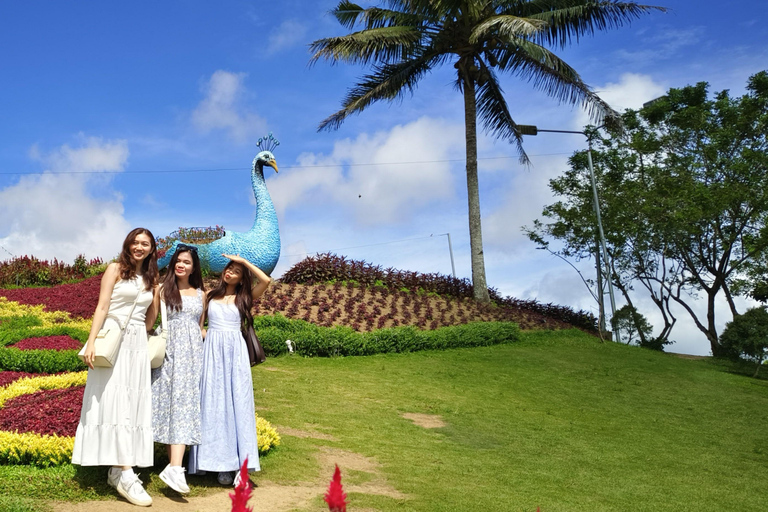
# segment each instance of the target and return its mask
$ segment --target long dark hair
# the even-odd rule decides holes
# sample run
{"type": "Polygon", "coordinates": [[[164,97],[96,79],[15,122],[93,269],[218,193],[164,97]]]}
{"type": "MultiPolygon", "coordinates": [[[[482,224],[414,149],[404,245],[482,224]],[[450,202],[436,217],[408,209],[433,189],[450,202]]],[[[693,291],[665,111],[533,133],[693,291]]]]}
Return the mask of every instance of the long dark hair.
{"type": "Polygon", "coordinates": [[[179,312],[182,308],[182,300],[175,274],[175,266],[178,260],[180,254],[186,252],[190,253],[193,265],[192,272],[189,277],[189,284],[193,287],[197,289],[205,290],[199,258],[197,251],[193,248],[183,245],[179,245],[170,260],[166,274],[163,281],[163,299],[170,310],[179,312]]]}
{"type": "Polygon", "coordinates": [[[249,269],[242,265],[231,260],[223,269],[219,283],[207,295],[207,306],[213,300],[223,297],[226,293],[227,285],[223,277],[228,268],[234,265],[239,265],[242,270],[242,276],[240,282],[236,285],[235,298],[235,303],[240,314],[241,322],[241,328],[253,323],[252,308],[253,303],[252,294],[252,277],[249,269]]]}
{"type": "Polygon", "coordinates": [[[142,277],[145,285],[145,289],[150,290],[157,284],[159,273],[157,265],[157,255],[155,238],[149,230],[145,228],[134,228],[126,237],[124,241],[122,250],[118,258],[121,279],[128,280],[136,277],[135,264],[131,254],[131,246],[138,235],[144,234],[149,237],[151,244],[151,253],[142,261],[142,277]]]}

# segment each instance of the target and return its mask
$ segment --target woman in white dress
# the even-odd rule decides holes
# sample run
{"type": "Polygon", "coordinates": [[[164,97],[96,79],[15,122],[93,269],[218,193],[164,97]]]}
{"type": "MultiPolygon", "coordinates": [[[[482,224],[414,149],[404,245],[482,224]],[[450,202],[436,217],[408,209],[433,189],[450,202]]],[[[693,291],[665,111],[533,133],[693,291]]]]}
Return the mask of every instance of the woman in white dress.
{"type": "Polygon", "coordinates": [[[218,472],[218,482],[223,485],[238,484],[240,474],[238,470],[247,458],[249,471],[259,471],[258,448],[252,377],[248,352],[241,330],[244,325],[253,322],[251,310],[253,301],[264,293],[271,280],[262,270],[240,256],[224,254],[230,261],[224,269],[219,284],[207,294],[206,307],[208,325],[203,351],[203,365],[201,383],[201,412],[202,436],[200,444],[191,448],[189,460],[189,474],[195,474],[211,471],[218,472]],[[256,279],[256,284],[252,286],[252,277],[256,279]]]}
{"type": "Polygon", "coordinates": [[[85,350],[85,361],[89,368],[80,419],[76,433],[72,459],[73,464],[85,466],[110,466],[107,481],[121,495],[131,503],[147,507],[153,503],[132,467],[148,467],[153,465],[153,435],[151,421],[151,370],[148,356],[145,320],[147,311],[151,304],[158,277],[155,239],[149,230],[137,227],[127,235],[117,262],[110,263],[102,277],[99,298],[85,350]],[[113,367],[94,367],[94,343],[97,334],[104,324],[117,321],[126,326],[113,367]]]}

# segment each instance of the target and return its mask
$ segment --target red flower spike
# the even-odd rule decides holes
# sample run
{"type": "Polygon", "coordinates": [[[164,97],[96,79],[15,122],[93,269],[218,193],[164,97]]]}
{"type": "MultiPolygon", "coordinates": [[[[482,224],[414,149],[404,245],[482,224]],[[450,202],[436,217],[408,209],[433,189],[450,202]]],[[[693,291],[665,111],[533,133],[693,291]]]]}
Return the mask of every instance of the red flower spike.
{"type": "Polygon", "coordinates": [[[234,492],[229,494],[232,501],[232,512],[253,512],[253,507],[246,506],[248,501],[251,497],[252,491],[247,468],[247,463],[248,459],[246,458],[240,469],[240,481],[235,488],[234,492]]]}
{"type": "Polygon", "coordinates": [[[329,488],[325,495],[324,500],[328,505],[330,512],[346,512],[346,495],[343,491],[341,480],[341,474],[338,465],[336,465],[334,474],[329,486],[329,488]]]}

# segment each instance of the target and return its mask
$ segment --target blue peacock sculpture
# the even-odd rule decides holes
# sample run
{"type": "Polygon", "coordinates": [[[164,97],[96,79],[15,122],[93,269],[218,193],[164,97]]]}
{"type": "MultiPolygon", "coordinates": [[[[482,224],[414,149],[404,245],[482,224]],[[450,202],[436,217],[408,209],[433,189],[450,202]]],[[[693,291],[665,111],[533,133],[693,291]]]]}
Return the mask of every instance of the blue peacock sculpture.
{"type": "MultiPolygon", "coordinates": [[[[278,173],[278,168],[272,151],[280,143],[270,134],[266,137],[260,138],[257,145],[262,151],[257,154],[252,163],[251,176],[252,187],[256,203],[256,213],[253,225],[248,232],[227,232],[223,237],[206,244],[185,244],[198,248],[198,253],[202,266],[214,272],[221,272],[229,261],[221,254],[232,254],[239,255],[251,262],[268,274],[274,270],[280,255],[281,243],[276,212],[266,185],[264,175],[264,166],[272,167],[278,173]]],[[[177,245],[185,242],[175,241],[163,257],[158,259],[158,266],[162,268],[166,267],[175,251],[177,245]]]]}

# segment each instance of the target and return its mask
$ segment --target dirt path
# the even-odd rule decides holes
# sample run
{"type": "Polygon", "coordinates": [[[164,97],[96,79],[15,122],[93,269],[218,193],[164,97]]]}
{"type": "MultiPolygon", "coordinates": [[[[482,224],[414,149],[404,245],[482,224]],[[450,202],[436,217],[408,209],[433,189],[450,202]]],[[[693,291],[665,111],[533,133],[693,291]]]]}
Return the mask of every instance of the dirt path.
{"type": "MultiPolygon", "coordinates": [[[[373,477],[362,485],[344,485],[345,492],[370,494],[387,496],[398,499],[404,499],[408,497],[389,485],[380,474],[378,461],[353,452],[333,448],[321,447],[317,454],[321,469],[322,479],[314,482],[298,482],[293,485],[280,485],[270,482],[259,481],[249,502],[255,512],[286,512],[292,510],[310,508],[312,500],[323,495],[326,490],[336,463],[344,471],[352,470],[370,473],[373,477]]],[[[205,496],[184,498],[171,491],[163,494],[153,494],[153,505],[148,509],[157,512],[201,512],[218,511],[225,512],[231,510],[230,487],[205,496]]],[[[114,512],[128,511],[137,512],[143,509],[121,500],[95,501],[80,503],[58,502],[51,503],[54,512],[114,512]]],[[[284,435],[313,436],[308,432],[295,430],[291,435],[284,431],[284,435]]]]}

